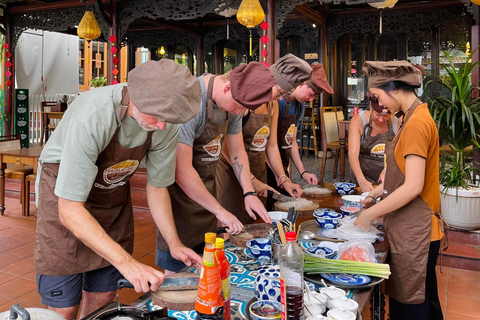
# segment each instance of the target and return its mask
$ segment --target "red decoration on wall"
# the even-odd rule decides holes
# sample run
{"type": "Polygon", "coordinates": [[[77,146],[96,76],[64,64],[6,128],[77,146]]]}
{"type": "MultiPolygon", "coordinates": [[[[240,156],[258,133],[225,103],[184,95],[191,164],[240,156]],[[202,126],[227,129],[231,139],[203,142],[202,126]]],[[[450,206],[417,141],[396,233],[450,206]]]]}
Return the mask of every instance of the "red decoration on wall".
{"type": "Polygon", "coordinates": [[[264,58],[264,62],[263,62],[265,66],[269,67],[269,65],[266,61],[266,58],[268,54],[268,52],[266,48],[267,47],[266,45],[269,40],[270,40],[266,34],[266,30],[268,29],[269,25],[265,20],[260,26],[263,30],[263,35],[260,40],[263,44],[263,49],[262,54],[264,58]]]}
{"type": "Polygon", "coordinates": [[[115,76],[117,76],[119,72],[118,69],[115,68],[112,72],[115,76]]]}
{"type": "Polygon", "coordinates": [[[11,77],[12,73],[9,71],[8,71],[4,74],[8,77],[7,78],[11,77]]]}
{"type": "Polygon", "coordinates": [[[4,46],[5,49],[8,49],[9,46],[8,43],[5,43],[4,46]]]}
{"type": "Polygon", "coordinates": [[[8,79],[5,83],[7,86],[8,87],[13,83],[9,80],[8,79]]]}
{"type": "Polygon", "coordinates": [[[112,84],[118,84],[117,78],[116,80],[115,78],[112,82],[112,84]]]}
{"type": "Polygon", "coordinates": [[[115,56],[112,60],[113,64],[116,65],[118,64],[118,60],[115,56]]]}
{"type": "Polygon", "coordinates": [[[11,57],[11,53],[7,51],[5,54],[6,57],[9,58],[11,57]]]}
{"type": "Polygon", "coordinates": [[[9,61],[7,61],[5,65],[6,65],[7,68],[10,68],[12,65],[13,64],[9,61]]]}
{"type": "Polygon", "coordinates": [[[112,34],[109,38],[109,40],[111,43],[111,47],[110,51],[112,52],[113,56],[112,60],[114,67],[113,71],[112,69],[113,77],[112,84],[118,84],[118,78],[119,70],[117,69],[117,65],[119,61],[117,57],[116,58],[116,53],[118,50],[115,46],[115,42],[117,38],[113,35],[112,34]]]}
{"type": "Polygon", "coordinates": [[[109,50],[114,54],[117,52],[117,48],[112,46],[113,47],[109,50]]]}
{"type": "Polygon", "coordinates": [[[109,41],[111,42],[115,42],[116,38],[116,37],[112,35],[109,37],[109,41]]]}

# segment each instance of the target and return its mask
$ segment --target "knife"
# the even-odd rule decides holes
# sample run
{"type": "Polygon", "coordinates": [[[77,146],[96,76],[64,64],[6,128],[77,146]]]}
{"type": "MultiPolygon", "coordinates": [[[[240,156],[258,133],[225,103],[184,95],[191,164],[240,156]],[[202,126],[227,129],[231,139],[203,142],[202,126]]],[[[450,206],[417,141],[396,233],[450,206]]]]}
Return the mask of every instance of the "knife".
{"type": "Polygon", "coordinates": [[[282,202],[286,202],[294,200],[294,198],[280,194],[278,194],[270,190],[267,190],[267,194],[270,196],[274,199],[282,202]]]}
{"type": "Polygon", "coordinates": [[[191,277],[165,277],[163,284],[160,286],[159,290],[167,291],[171,291],[190,290],[198,289],[199,281],[199,276],[196,276],[196,277],[192,275],[191,277]]]}

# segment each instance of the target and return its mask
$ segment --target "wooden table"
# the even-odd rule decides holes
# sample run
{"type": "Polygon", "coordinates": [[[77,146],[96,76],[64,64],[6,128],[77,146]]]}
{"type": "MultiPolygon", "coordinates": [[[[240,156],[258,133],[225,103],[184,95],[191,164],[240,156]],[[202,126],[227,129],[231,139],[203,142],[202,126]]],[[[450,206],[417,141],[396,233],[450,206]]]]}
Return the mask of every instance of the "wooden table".
{"type": "Polygon", "coordinates": [[[338,122],[339,132],[340,154],[340,181],[343,182],[345,181],[345,163],[346,143],[346,137],[347,139],[346,133],[349,128],[350,121],[348,120],[339,120],[338,122]]]}
{"type": "Polygon", "coordinates": [[[40,155],[43,148],[41,147],[33,147],[35,148],[30,148],[8,151],[0,151],[0,212],[3,216],[5,209],[5,170],[8,163],[12,164],[21,165],[28,165],[33,166],[33,172],[36,173],[38,165],[38,159],[40,155]]]}

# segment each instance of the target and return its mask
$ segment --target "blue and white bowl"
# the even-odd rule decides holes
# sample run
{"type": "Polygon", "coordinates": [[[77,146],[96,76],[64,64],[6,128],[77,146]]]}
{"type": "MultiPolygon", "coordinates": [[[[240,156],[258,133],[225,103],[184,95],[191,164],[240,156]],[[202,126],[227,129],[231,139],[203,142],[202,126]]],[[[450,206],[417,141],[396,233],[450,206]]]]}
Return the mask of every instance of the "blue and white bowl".
{"type": "Polygon", "coordinates": [[[306,249],[307,253],[311,254],[312,255],[318,256],[329,259],[333,259],[335,257],[336,253],[335,251],[330,248],[326,247],[317,246],[313,246],[306,249]]]}
{"type": "Polygon", "coordinates": [[[321,215],[331,213],[336,213],[336,211],[332,209],[326,208],[318,208],[316,209],[315,209],[313,214],[314,216],[317,215],[321,215]]]}
{"type": "Polygon", "coordinates": [[[249,309],[250,313],[250,317],[254,320],[272,320],[281,318],[281,303],[276,301],[258,301],[251,304],[249,309]]]}
{"type": "Polygon", "coordinates": [[[365,198],[365,197],[358,195],[345,195],[341,197],[343,205],[346,206],[356,206],[360,208],[362,207],[361,200],[364,200],[365,198]]]}
{"type": "Polygon", "coordinates": [[[342,214],[341,214],[334,211],[332,212],[327,212],[315,213],[313,214],[315,219],[315,221],[320,228],[331,229],[333,229],[337,227],[341,218],[343,217],[342,214]]]}
{"type": "Polygon", "coordinates": [[[251,255],[257,260],[261,262],[270,262],[272,257],[272,246],[271,241],[267,238],[258,238],[250,240],[246,243],[251,255]]]}
{"type": "Polygon", "coordinates": [[[355,189],[356,185],[353,183],[341,182],[337,182],[333,184],[335,188],[339,195],[349,195],[353,193],[355,189]]]}
{"type": "Polygon", "coordinates": [[[280,266],[271,264],[273,265],[265,265],[258,268],[257,275],[255,279],[255,286],[254,293],[257,300],[265,300],[276,301],[281,302],[280,277],[280,266]]]}
{"type": "Polygon", "coordinates": [[[362,209],[360,207],[356,206],[341,206],[340,209],[341,210],[344,217],[358,212],[362,209]]]}

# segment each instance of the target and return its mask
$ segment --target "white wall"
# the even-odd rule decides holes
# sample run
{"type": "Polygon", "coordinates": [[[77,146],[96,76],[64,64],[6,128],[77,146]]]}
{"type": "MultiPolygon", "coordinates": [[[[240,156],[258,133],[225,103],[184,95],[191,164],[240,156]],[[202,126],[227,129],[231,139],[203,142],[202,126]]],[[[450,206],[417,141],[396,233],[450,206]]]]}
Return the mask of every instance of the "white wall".
{"type": "Polygon", "coordinates": [[[45,95],[53,95],[59,93],[78,93],[79,81],[79,68],[78,63],[79,37],[53,32],[33,30],[25,30],[19,38],[15,51],[15,66],[16,88],[20,88],[29,89],[29,95],[43,94],[43,85],[41,80],[42,62],[43,59],[43,77],[46,87],[45,95]],[[42,38],[43,40],[43,56],[42,53],[42,38]]]}

